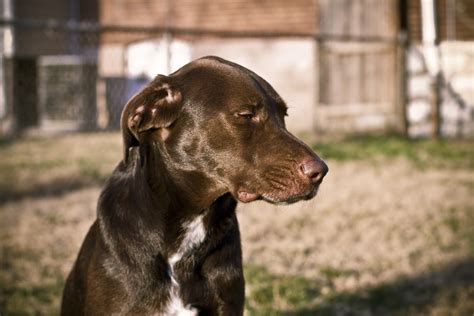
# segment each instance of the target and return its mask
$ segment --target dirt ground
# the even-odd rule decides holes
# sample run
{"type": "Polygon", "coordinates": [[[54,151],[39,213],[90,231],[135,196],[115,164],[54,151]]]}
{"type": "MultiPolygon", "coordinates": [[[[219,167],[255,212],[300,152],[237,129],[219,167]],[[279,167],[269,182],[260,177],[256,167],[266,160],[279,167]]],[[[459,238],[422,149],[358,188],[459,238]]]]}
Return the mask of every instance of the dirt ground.
{"type": "MultiPolygon", "coordinates": [[[[276,206],[261,202],[239,205],[238,214],[241,231],[247,283],[247,315],[473,315],[474,308],[474,168],[460,166],[421,167],[405,157],[376,157],[369,159],[347,160],[327,159],[330,170],[316,199],[287,206],[276,206]]],[[[72,265],[85,234],[95,217],[95,208],[101,184],[120,157],[120,137],[115,134],[69,136],[50,140],[27,140],[13,144],[1,144],[0,150],[0,315],[57,315],[63,282],[72,265]]]]}

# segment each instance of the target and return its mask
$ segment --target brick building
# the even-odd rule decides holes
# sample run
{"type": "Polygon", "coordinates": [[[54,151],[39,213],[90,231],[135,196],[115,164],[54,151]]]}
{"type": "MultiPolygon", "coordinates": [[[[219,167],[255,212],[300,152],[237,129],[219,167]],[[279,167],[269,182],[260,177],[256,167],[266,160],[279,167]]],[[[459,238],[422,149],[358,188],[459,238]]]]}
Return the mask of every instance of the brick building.
{"type": "MultiPolygon", "coordinates": [[[[0,10],[6,2],[13,8],[11,18],[21,21],[43,21],[42,27],[19,24],[9,25],[2,30],[13,30],[13,55],[9,56],[4,48],[3,72],[5,76],[3,107],[0,101],[0,129],[4,129],[6,117],[13,117],[16,122],[31,126],[39,122],[32,113],[41,112],[53,120],[81,118],[92,121],[91,126],[117,128],[121,109],[129,97],[142,85],[158,73],[169,73],[193,59],[206,55],[218,55],[251,68],[268,80],[280,93],[290,106],[289,128],[295,132],[321,132],[334,133],[360,131],[402,129],[404,113],[407,108],[409,120],[425,122],[432,112],[428,87],[432,79],[423,67],[424,57],[420,52],[422,35],[422,13],[420,0],[297,0],[293,1],[275,0],[20,0],[2,0],[0,10]],[[404,56],[405,46],[398,40],[406,29],[411,43],[408,56],[404,56]],[[56,27],[44,27],[44,21],[53,19],[56,27]],[[67,104],[66,98],[74,99],[78,104],[67,104]],[[83,117],[89,111],[93,117],[83,117]]],[[[443,69],[450,79],[450,84],[470,107],[474,102],[474,91],[470,85],[474,76],[472,51],[474,7],[470,0],[433,0],[435,4],[443,69]]],[[[445,104],[457,106],[452,101],[445,104]]]]}
{"type": "MultiPolygon", "coordinates": [[[[227,0],[216,1],[202,0],[156,0],[102,0],[99,20],[104,24],[143,25],[154,27],[171,27],[179,29],[217,31],[227,30],[240,33],[280,32],[282,36],[273,38],[249,38],[210,37],[205,34],[191,35],[182,33],[153,38],[146,34],[105,34],[101,39],[102,47],[99,61],[107,59],[107,63],[98,62],[103,75],[148,75],[170,72],[192,59],[208,54],[215,54],[235,61],[255,70],[271,82],[290,104],[289,128],[295,131],[313,131],[344,132],[389,129],[403,130],[402,117],[408,115],[408,121],[415,121],[413,133],[430,134],[430,117],[433,112],[429,88],[432,78],[419,65],[425,62],[418,54],[422,37],[422,15],[420,1],[396,0],[368,0],[354,1],[332,0],[261,1],[227,0]],[[404,30],[408,30],[408,35],[412,44],[406,69],[403,64],[403,47],[397,42],[404,30]],[[311,34],[318,34],[317,41],[311,39],[311,34]],[[402,80],[409,82],[406,87],[402,80]]],[[[472,48],[474,8],[471,0],[434,0],[438,35],[443,67],[448,76],[457,78],[449,83],[468,104],[474,104],[473,88],[469,86],[474,76],[472,69],[472,48]]],[[[458,121],[459,114],[469,121],[468,112],[460,114],[452,97],[446,96],[446,106],[458,121]]]]}

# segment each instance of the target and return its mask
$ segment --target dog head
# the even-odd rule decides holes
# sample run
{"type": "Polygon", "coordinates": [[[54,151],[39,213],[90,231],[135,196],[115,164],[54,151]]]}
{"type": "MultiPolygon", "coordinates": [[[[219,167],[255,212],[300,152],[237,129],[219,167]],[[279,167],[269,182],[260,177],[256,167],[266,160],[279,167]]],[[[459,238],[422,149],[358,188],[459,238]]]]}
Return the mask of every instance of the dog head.
{"type": "Polygon", "coordinates": [[[265,80],[246,68],[216,57],[206,57],[192,62],[169,76],[159,76],[128,102],[122,114],[122,126],[124,145],[124,161],[128,164],[130,147],[146,148],[151,152],[141,155],[145,165],[157,162],[156,157],[163,161],[169,175],[189,191],[195,190],[201,192],[208,187],[209,200],[228,192],[241,201],[246,202],[261,199],[274,203],[289,203],[313,197],[328,170],[326,164],[306,145],[286,130],[284,119],[288,110],[283,100],[265,80]]]}

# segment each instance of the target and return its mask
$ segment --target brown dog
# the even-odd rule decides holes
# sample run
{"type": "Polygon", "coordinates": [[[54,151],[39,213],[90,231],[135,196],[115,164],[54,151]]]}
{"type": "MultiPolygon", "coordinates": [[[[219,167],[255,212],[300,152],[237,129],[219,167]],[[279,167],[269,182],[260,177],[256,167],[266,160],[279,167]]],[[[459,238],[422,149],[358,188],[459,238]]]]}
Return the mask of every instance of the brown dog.
{"type": "Polygon", "coordinates": [[[102,192],[98,205],[97,219],[88,233],[64,290],[61,315],[243,315],[244,287],[239,230],[235,212],[237,201],[248,202],[260,199],[273,203],[290,203],[313,197],[328,169],[324,162],[309,148],[286,130],[284,120],[287,109],[285,103],[268,83],[248,69],[216,57],[207,57],[192,62],[169,76],[158,76],[125,106],[122,116],[124,155],[102,192]]]}

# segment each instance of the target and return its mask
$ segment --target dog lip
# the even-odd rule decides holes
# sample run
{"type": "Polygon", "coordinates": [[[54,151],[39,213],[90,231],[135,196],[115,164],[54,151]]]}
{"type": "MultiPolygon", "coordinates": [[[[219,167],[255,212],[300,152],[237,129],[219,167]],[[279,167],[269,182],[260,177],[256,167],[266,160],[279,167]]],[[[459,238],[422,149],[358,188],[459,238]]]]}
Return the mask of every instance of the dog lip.
{"type": "Polygon", "coordinates": [[[257,194],[243,190],[239,190],[237,193],[238,200],[245,203],[250,202],[257,200],[259,196],[257,194]]]}
{"type": "Polygon", "coordinates": [[[320,185],[322,183],[322,179],[315,183],[308,185],[311,187],[297,193],[283,195],[267,192],[256,193],[249,191],[244,187],[238,189],[235,195],[240,202],[246,203],[261,199],[274,204],[291,204],[303,200],[309,200],[316,196],[320,185]]]}
{"type": "Polygon", "coordinates": [[[281,204],[285,205],[294,203],[303,200],[309,200],[316,196],[318,192],[319,186],[320,185],[316,184],[310,189],[304,192],[296,194],[289,195],[284,197],[281,197],[275,196],[271,194],[262,194],[263,199],[268,202],[275,204],[281,204]]]}

